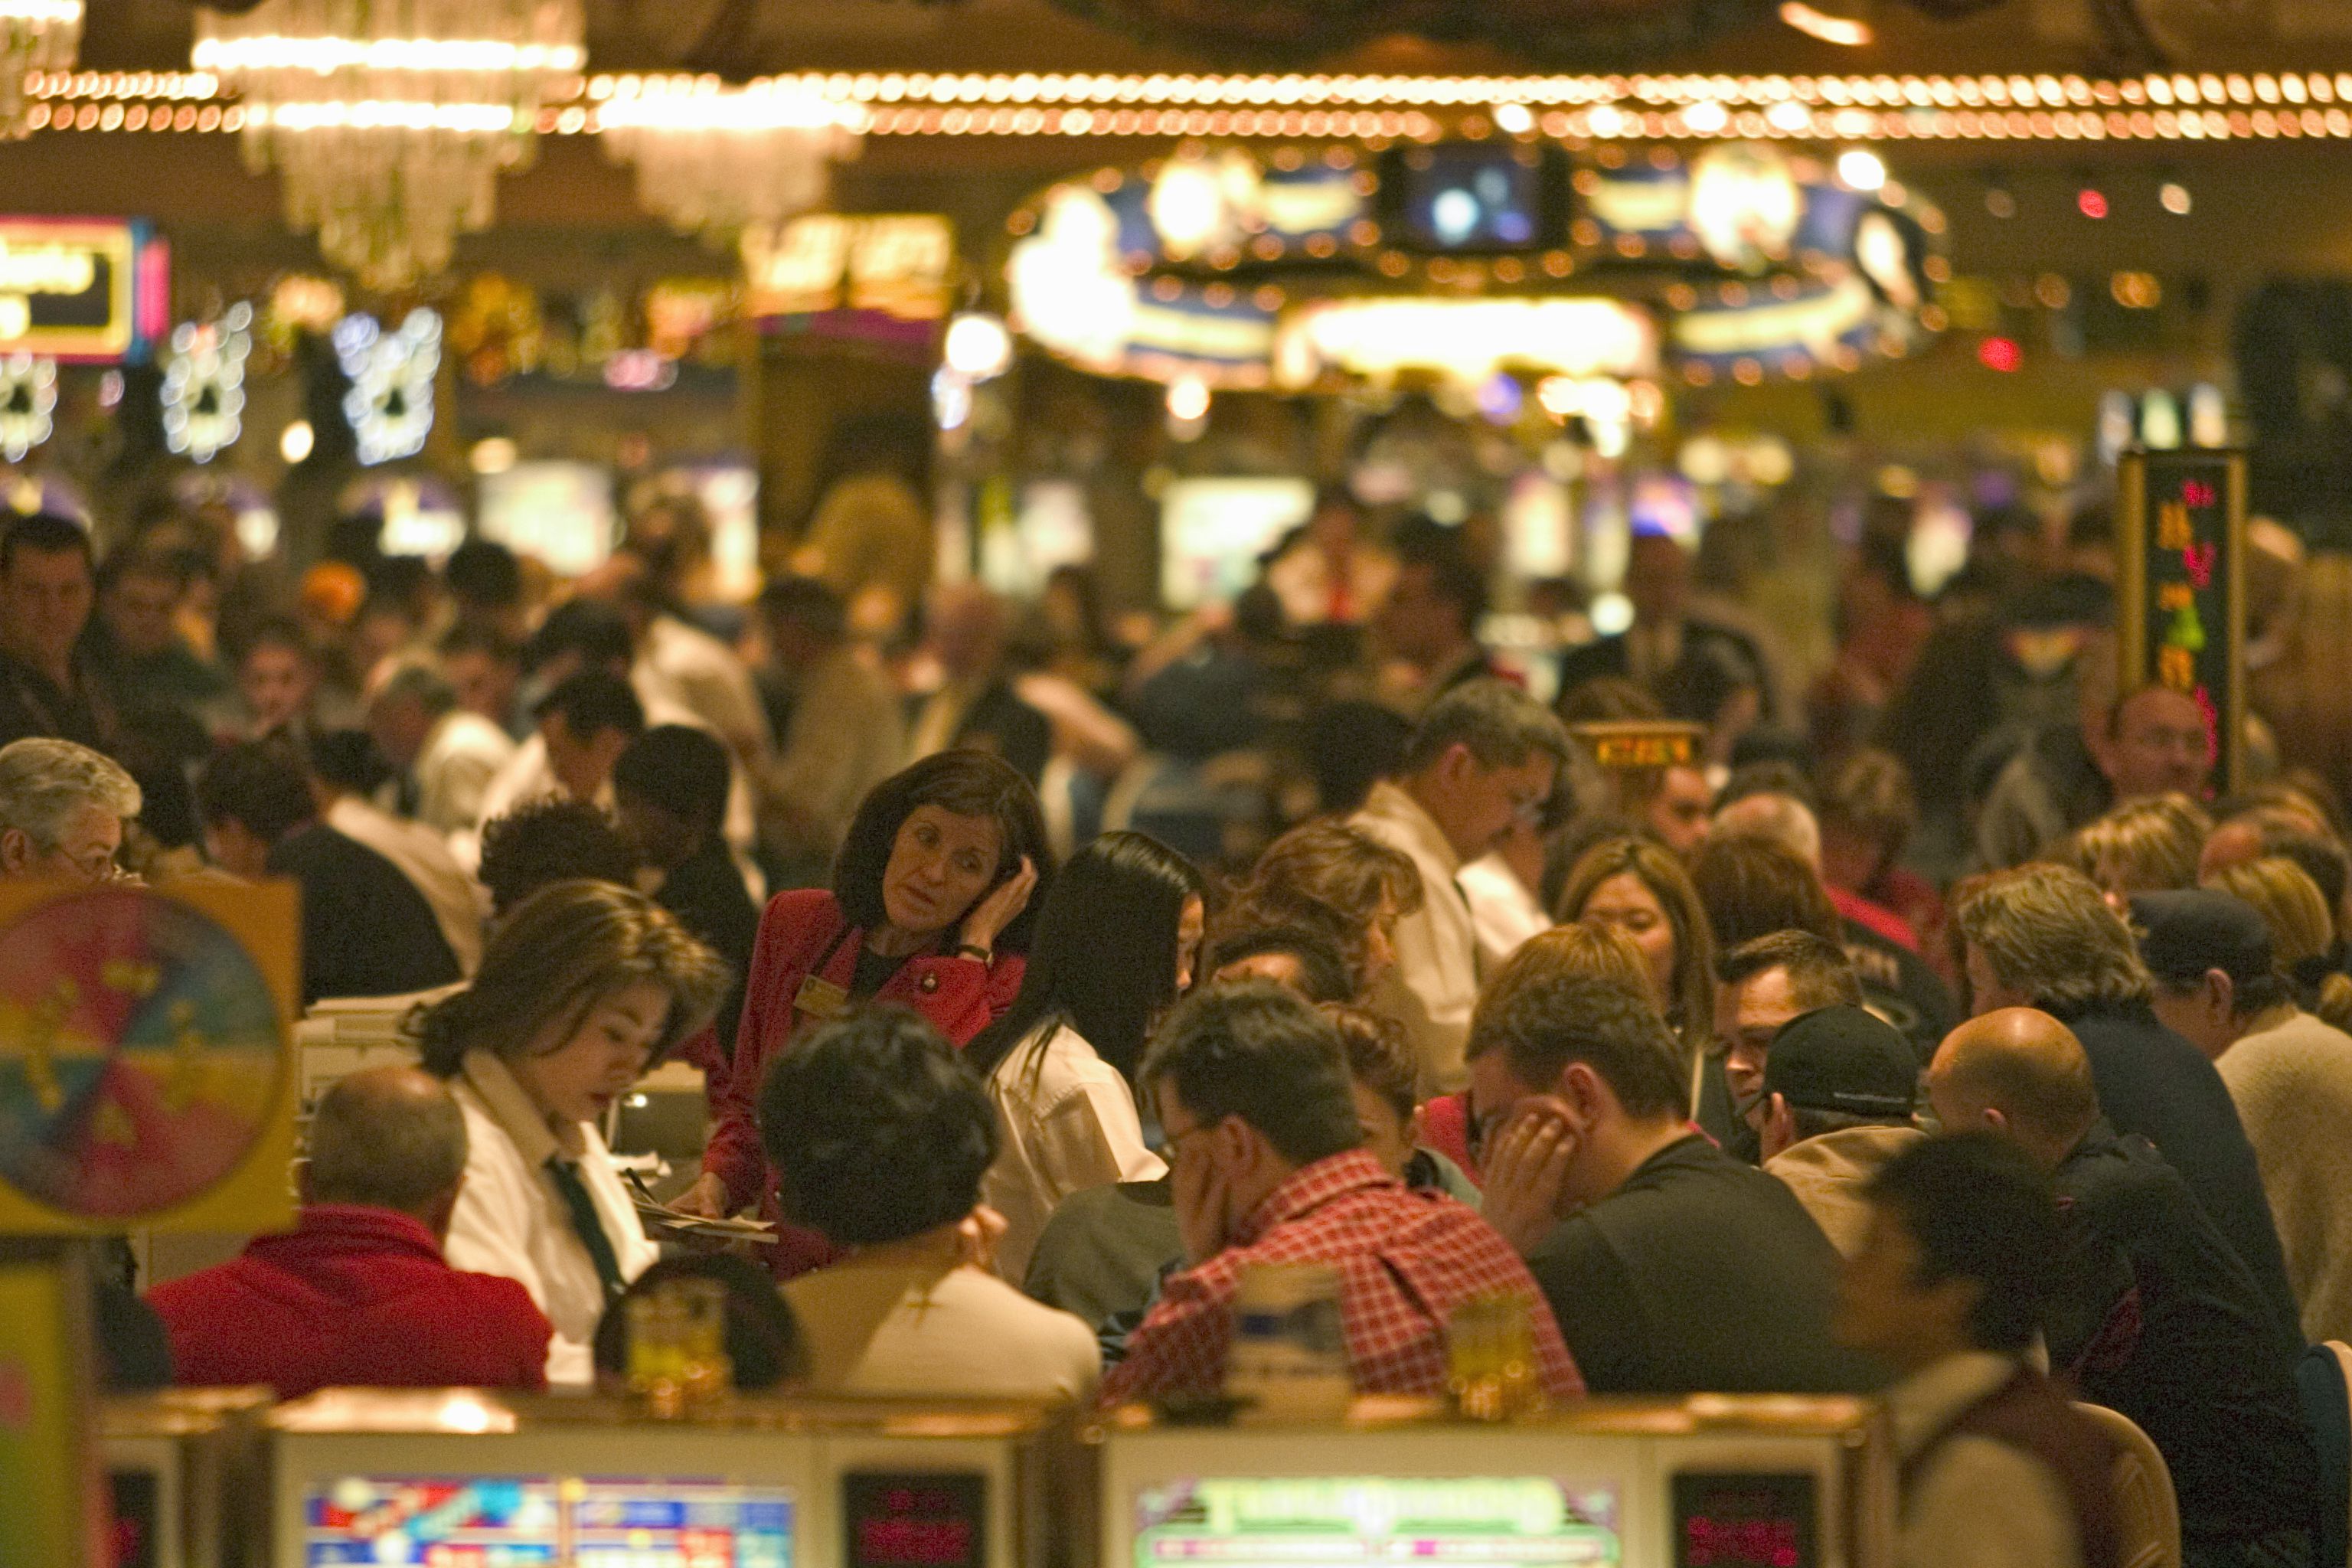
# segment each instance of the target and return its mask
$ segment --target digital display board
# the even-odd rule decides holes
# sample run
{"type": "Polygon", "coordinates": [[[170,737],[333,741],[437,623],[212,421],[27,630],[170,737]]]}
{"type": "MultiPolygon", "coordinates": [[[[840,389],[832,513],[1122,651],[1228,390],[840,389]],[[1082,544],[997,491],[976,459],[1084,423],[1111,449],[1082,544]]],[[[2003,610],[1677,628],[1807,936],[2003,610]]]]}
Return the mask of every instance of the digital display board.
{"type": "Polygon", "coordinates": [[[2242,452],[2218,449],[2132,450],[2119,463],[2119,567],[2120,691],[2125,695],[2155,684],[2189,695],[2203,712],[2217,787],[2233,791],[2243,784],[2246,464],[2242,452]]]}
{"type": "Polygon", "coordinates": [[[909,1472],[851,1472],[843,1477],[845,1568],[983,1568],[987,1556],[986,1477],[974,1473],[909,1472]]]}
{"type": "Polygon", "coordinates": [[[1803,1473],[1747,1473],[1685,1472],[1673,1477],[1675,1568],[1816,1568],[1820,1562],[1815,1478],[1803,1473]]]}
{"type": "Polygon", "coordinates": [[[1382,172],[1381,191],[1391,233],[1409,248],[1431,254],[1489,254],[1538,249],[1559,243],[1566,233],[1567,172],[1564,157],[1550,147],[1459,142],[1404,149],[1390,154],[1382,172]]]}
{"type": "Polygon", "coordinates": [[[542,1563],[578,1568],[792,1568],[794,1500],[786,1489],[745,1488],[716,1481],[539,1477],[367,1478],[339,1479],[312,1488],[304,1500],[302,1563],[314,1568],[342,1564],[414,1564],[420,1568],[516,1568],[542,1563]]]}
{"type": "Polygon", "coordinates": [[[144,223],[121,218],[0,217],[0,356],[26,354],[81,363],[142,362],[170,329],[169,249],[144,223]]]}
{"type": "Polygon", "coordinates": [[[1615,1485],[1543,1478],[1255,1477],[1181,1480],[1145,1486],[1135,1494],[1135,1568],[1180,1563],[1368,1565],[1409,1562],[1420,1564],[1622,1565],[1622,1500],[1615,1485]]]}

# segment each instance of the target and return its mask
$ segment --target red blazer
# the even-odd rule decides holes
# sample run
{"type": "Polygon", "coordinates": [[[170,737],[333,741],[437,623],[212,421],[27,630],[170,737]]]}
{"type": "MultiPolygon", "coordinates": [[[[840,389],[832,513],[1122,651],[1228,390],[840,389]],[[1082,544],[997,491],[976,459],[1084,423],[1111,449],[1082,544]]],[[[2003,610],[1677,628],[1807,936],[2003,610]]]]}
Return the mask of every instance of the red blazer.
{"type": "Polygon", "coordinates": [[[484,1386],[543,1389],[551,1327],[520,1281],[450,1268],[431,1232],[416,1219],[389,1209],[315,1204],[302,1208],[294,1232],[259,1237],[230,1262],[156,1287],[146,1298],[167,1328],[176,1382],[188,1385],[270,1384],[283,1399],[329,1386],[484,1386]]]}
{"type": "MultiPolygon", "coordinates": [[[[845,989],[854,979],[864,932],[849,928],[835,897],[824,889],[795,889],[772,898],[762,915],[746,984],[745,1000],[731,1064],[722,1080],[712,1080],[710,1094],[715,1127],[703,1156],[702,1170],[723,1179],[733,1208],[758,1202],[763,1218],[777,1219],[774,1180],[761,1147],[756,1119],[757,1100],[769,1066],[805,1021],[795,1015],[794,998],[829,947],[834,951],[820,977],[845,989]]],[[[913,1008],[960,1048],[1012,1005],[1026,968],[1022,955],[999,952],[991,965],[955,956],[919,955],[909,960],[871,1000],[913,1008]]],[[[806,1255],[811,1233],[782,1234],[772,1259],[779,1277],[789,1277],[828,1259],[830,1254],[806,1255]]]]}

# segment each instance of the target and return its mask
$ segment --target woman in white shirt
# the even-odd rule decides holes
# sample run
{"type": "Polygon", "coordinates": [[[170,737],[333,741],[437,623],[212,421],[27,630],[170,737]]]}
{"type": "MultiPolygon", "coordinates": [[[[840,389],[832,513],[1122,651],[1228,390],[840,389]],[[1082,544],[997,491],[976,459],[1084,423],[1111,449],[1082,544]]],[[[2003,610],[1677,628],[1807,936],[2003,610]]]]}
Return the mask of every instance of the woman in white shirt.
{"type": "Polygon", "coordinates": [[[423,1010],[413,1026],[425,1068],[448,1080],[465,1118],[469,1144],[465,1175],[443,1250],[452,1267],[518,1279],[554,1326],[547,1369],[551,1384],[590,1383],[593,1333],[607,1304],[657,1257],[594,1124],[647,1068],[707,1021],[726,983],[724,964],[650,899],[605,882],[572,881],[551,885],[520,904],[496,931],[472,986],[423,1010]]]}
{"type": "Polygon", "coordinates": [[[982,1183],[982,1199],[1007,1221],[994,1263],[1000,1276],[1017,1284],[1053,1208],[1076,1190],[1163,1175],[1165,1165],[1145,1142],[1131,1081],[1153,1023],[1192,984],[1205,925],[1205,885],[1200,872],[1181,855],[1142,834],[1114,831],[1079,849],[1058,874],[1042,906],[1022,988],[1009,1010],[966,1047],[965,1060],[982,1076],[1003,1124],[1003,1145],[982,1183]]]}

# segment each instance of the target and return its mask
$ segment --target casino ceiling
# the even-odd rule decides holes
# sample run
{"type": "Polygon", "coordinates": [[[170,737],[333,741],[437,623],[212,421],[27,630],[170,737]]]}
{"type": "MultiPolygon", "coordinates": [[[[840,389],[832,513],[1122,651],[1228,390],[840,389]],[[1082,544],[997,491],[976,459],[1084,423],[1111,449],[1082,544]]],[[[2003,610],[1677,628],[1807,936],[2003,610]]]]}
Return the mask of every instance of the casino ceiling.
{"type": "MultiPolygon", "coordinates": [[[[737,79],[802,69],[1159,70],[1256,68],[1455,72],[1658,68],[1783,72],[2326,68],[2352,65],[2352,5],[2343,0],[587,0],[591,67],[609,70],[684,69],[737,79]],[[1869,37],[1858,47],[1824,40],[1869,37]]],[[[183,0],[91,0],[82,63],[100,68],[165,68],[186,61],[192,8],[183,0]]]]}

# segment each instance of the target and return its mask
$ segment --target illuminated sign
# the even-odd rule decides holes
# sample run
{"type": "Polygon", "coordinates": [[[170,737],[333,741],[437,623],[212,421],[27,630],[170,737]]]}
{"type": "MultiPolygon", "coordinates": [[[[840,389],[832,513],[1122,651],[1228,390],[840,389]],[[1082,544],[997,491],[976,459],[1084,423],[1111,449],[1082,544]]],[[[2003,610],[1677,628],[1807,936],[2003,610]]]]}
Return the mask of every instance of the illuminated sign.
{"type": "Polygon", "coordinates": [[[1208,1478],[1145,1488],[1136,1498],[1135,1568],[1207,1562],[1378,1565],[1405,1562],[1431,1565],[1542,1563],[1549,1568],[1619,1568],[1623,1563],[1620,1499],[1614,1487],[1537,1478],[1208,1478]]]}
{"type": "Polygon", "coordinates": [[[2118,588],[2122,692],[2157,684],[2192,697],[2205,716],[2210,757],[2222,790],[2241,788],[2243,769],[2246,464],[2242,451],[2198,449],[2158,451],[2140,448],[2125,453],[2118,471],[2121,501],[2118,588]]]}
{"type": "Polygon", "coordinates": [[[320,1567],[357,1563],[476,1563],[564,1562],[589,1564],[661,1563],[730,1564],[734,1568],[791,1568],[794,1502],[789,1490],[740,1487],[710,1480],[637,1480],[541,1476],[346,1477],[310,1486],[303,1508],[301,1555],[285,1559],[320,1567]]]}
{"type": "Polygon", "coordinates": [[[351,386],[344,398],[344,411],[355,437],[360,461],[371,465],[415,455],[423,449],[435,420],[434,386],[440,362],[442,322],[429,307],[412,310],[396,329],[386,331],[373,316],[355,312],[336,324],[331,338],[351,386]]]}
{"type": "Polygon", "coordinates": [[[1571,735],[1586,746],[1599,766],[1613,771],[1643,770],[1691,765],[1705,730],[1697,724],[1668,721],[1621,721],[1580,723],[1570,727],[1571,735]]]}
{"type": "Polygon", "coordinates": [[[168,249],[144,223],[120,219],[0,218],[0,356],[26,354],[75,363],[143,362],[154,342],[168,331],[169,276],[168,249]]]}
{"type": "Polygon", "coordinates": [[[749,314],[761,318],[823,316],[836,311],[868,313],[904,321],[935,322],[947,315],[954,251],[953,232],[947,217],[929,215],[854,216],[818,214],[797,217],[782,226],[748,228],[741,240],[749,314]]]}
{"type": "Polygon", "coordinates": [[[1909,353],[1942,325],[1935,290],[1949,271],[1938,251],[1946,220],[1893,180],[1858,190],[1820,163],[1763,144],[1718,144],[1689,163],[1664,148],[1639,158],[1605,145],[1570,162],[1559,149],[1463,142],[1391,151],[1364,168],[1341,149],[1313,160],[1302,148],[1185,153],[1139,171],[1105,169],[1052,185],[1013,214],[1006,281],[1016,330],[1053,354],[1091,373],[1235,389],[1336,390],[1349,381],[1429,373],[1478,387],[1496,374],[1629,378],[1674,372],[1692,384],[1809,377],[1909,353]]]}

